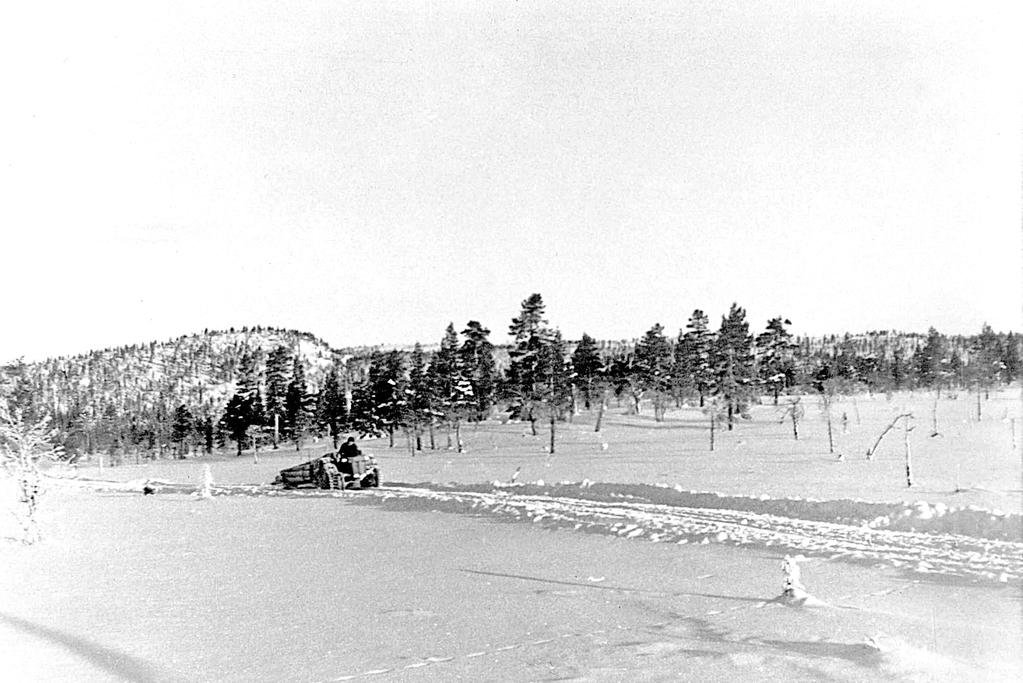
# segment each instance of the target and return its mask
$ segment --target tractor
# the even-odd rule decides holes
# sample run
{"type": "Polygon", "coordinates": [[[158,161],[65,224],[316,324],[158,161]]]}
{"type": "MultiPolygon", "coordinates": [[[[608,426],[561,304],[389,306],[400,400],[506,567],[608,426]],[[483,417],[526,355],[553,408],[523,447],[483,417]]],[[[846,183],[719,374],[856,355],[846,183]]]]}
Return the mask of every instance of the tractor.
{"type": "Polygon", "coordinates": [[[380,482],[379,469],[373,456],[361,454],[350,457],[342,457],[332,451],[320,457],[282,470],[275,482],[287,489],[309,486],[313,486],[322,489],[354,489],[378,487],[380,482]]]}

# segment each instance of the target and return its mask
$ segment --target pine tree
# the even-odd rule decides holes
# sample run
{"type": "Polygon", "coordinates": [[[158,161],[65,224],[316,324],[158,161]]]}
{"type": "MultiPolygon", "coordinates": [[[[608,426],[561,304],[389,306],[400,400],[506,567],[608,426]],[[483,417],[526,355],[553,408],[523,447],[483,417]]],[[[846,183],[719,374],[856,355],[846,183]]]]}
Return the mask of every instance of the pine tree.
{"type": "Polygon", "coordinates": [[[212,453],[215,440],[215,426],[209,406],[203,406],[200,410],[193,423],[194,433],[196,437],[202,445],[203,450],[207,455],[212,453]]]}
{"type": "Polygon", "coordinates": [[[565,346],[560,330],[555,330],[549,341],[540,348],[538,368],[543,382],[539,388],[540,392],[539,397],[547,413],[550,427],[550,439],[548,453],[555,454],[555,444],[556,422],[560,419],[571,401],[570,367],[565,360],[565,346]]]}
{"type": "Polygon", "coordinates": [[[907,365],[905,358],[904,352],[900,346],[896,346],[893,352],[892,359],[889,370],[891,381],[891,388],[897,391],[902,389],[907,383],[908,378],[907,365]]]}
{"type": "Polygon", "coordinates": [[[463,358],[459,351],[458,341],[453,324],[449,324],[446,329],[439,348],[432,360],[430,374],[433,383],[432,392],[436,402],[436,406],[449,430],[448,435],[448,449],[452,448],[450,428],[454,428],[457,448],[461,452],[460,425],[473,403],[471,383],[463,363],[463,358]]]}
{"type": "Polygon", "coordinates": [[[769,320],[765,331],[756,338],[756,351],[758,358],[759,377],[770,390],[773,396],[773,404],[777,405],[780,391],[793,383],[795,374],[794,351],[796,347],[786,327],[792,324],[789,320],[778,317],[769,320]]]}
{"type": "Polygon", "coordinates": [[[536,435],[537,408],[539,403],[543,380],[540,371],[540,353],[551,337],[544,314],[545,307],[541,294],[535,293],[523,301],[520,314],[512,320],[509,331],[514,340],[514,345],[509,353],[510,361],[506,381],[506,388],[509,394],[510,408],[514,417],[525,418],[530,422],[532,435],[536,435]]]}
{"type": "Polygon", "coordinates": [[[969,363],[970,373],[975,385],[987,395],[994,384],[999,380],[1003,370],[1001,358],[1002,352],[998,337],[989,325],[985,323],[980,334],[974,338],[970,346],[970,358],[969,363]]]}
{"type": "Polygon", "coordinates": [[[712,354],[715,336],[709,329],[709,317],[701,310],[696,308],[693,312],[687,325],[687,332],[681,335],[681,339],[676,352],[676,364],[679,382],[691,387],[698,393],[700,407],[704,407],[706,394],[713,390],[716,377],[712,360],[712,354]]]}
{"type": "Polygon", "coordinates": [[[611,358],[607,375],[616,396],[620,400],[622,394],[627,394],[632,402],[631,409],[633,413],[638,415],[641,410],[641,403],[645,390],[640,371],[637,367],[634,352],[620,351],[611,358]]]}
{"type": "Polygon", "coordinates": [[[338,372],[336,367],[331,367],[324,381],[323,387],[318,397],[316,416],[320,427],[326,429],[332,439],[334,451],[338,449],[341,433],[348,425],[348,413],[345,398],[339,380],[338,372]]]}
{"type": "Polygon", "coordinates": [[[274,428],[272,439],[273,448],[278,449],[279,429],[285,418],[287,411],[285,404],[289,387],[289,371],[293,363],[292,355],[286,346],[279,346],[268,354],[266,366],[266,384],[265,409],[268,425],[274,428]]]}
{"type": "Polygon", "coordinates": [[[917,377],[921,386],[931,388],[940,389],[947,377],[947,362],[945,358],[945,338],[932,326],[928,331],[927,337],[924,345],[913,357],[917,377]]]}
{"type": "Polygon", "coordinates": [[[186,405],[182,404],[177,407],[175,411],[171,432],[171,440],[177,447],[179,456],[182,458],[188,449],[187,443],[194,432],[195,426],[195,422],[191,411],[186,405]]]}
{"type": "Polygon", "coordinates": [[[241,455],[245,444],[252,434],[252,428],[260,429],[264,423],[264,409],[261,392],[259,386],[258,356],[246,350],[240,361],[235,393],[228,402],[220,423],[237,445],[237,455],[241,455]]]}
{"type": "Polygon", "coordinates": [[[715,394],[723,399],[727,413],[727,427],[730,432],[733,427],[735,413],[745,414],[752,391],[753,370],[752,338],[749,332],[749,325],[745,318],[745,310],[733,303],[727,316],[723,316],[721,325],[714,347],[714,366],[716,373],[716,381],[715,394]]]}
{"type": "Polygon", "coordinates": [[[604,364],[601,358],[596,341],[584,332],[580,341],[572,355],[572,366],[582,389],[585,409],[590,410],[593,397],[602,395],[602,390],[599,386],[602,378],[602,369],[604,364]]]}
{"type": "Polygon", "coordinates": [[[236,382],[236,393],[240,395],[245,399],[251,402],[254,401],[259,389],[261,383],[260,360],[260,354],[245,350],[239,362],[238,375],[236,382]]]}
{"type": "Polygon", "coordinates": [[[416,342],[409,361],[409,380],[408,384],[409,400],[409,412],[411,420],[411,431],[415,442],[414,451],[422,451],[422,430],[425,425],[432,425],[434,400],[432,385],[427,371],[425,355],[420,344],[416,342]]]}
{"type": "Polygon", "coordinates": [[[474,409],[469,417],[476,421],[481,421],[489,416],[494,401],[496,368],[493,352],[493,346],[488,337],[490,330],[485,328],[477,321],[471,319],[462,333],[465,339],[460,350],[460,360],[466,377],[470,383],[474,399],[474,409]]]}
{"type": "Polygon", "coordinates": [[[299,357],[294,357],[291,379],[287,387],[284,407],[287,432],[296,446],[296,450],[300,450],[303,439],[310,425],[313,401],[308,392],[305,377],[304,365],[299,357]]]}
{"type": "Polygon", "coordinates": [[[380,425],[381,421],[377,414],[376,405],[374,398],[372,382],[369,377],[355,383],[352,390],[352,397],[350,413],[350,422],[352,430],[357,432],[362,436],[379,436],[382,432],[380,425]]]}
{"type": "Polygon", "coordinates": [[[229,400],[222,417],[220,423],[231,439],[235,441],[237,446],[237,455],[241,456],[251,421],[250,403],[242,394],[236,393],[229,400]]]}
{"type": "Polygon", "coordinates": [[[260,441],[266,426],[266,413],[261,390],[257,388],[255,395],[249,404],[250,414],[250,423],[249,434],[253,444],[254,450],[258,453],[260,441]]]}
{"type": "Polygon", "coordinates": [[[367,382],[363,389],[368,392],[369,396],[360,396],[360,412],[370,410],[369,414],[359,414],[365,433],[387,434],[389,438],[389,446],[393,447],[395,430],[407,424],[407,396],[405,390],[407,383],[403,354],[396,349],[386,353],[374,352],[370,365],[367,382]]]}
{"type": "Polygon", "coordinates": [[[1001,364],[1004,369],[1005,375],[1004,380],[1008,383],[1014,382],[1020,378],[1023,367],[1021,363],[1020,346],[1019,337],[1009,331],[1004,341],[1001,360],[1001,364]]]}
{"type": "Polygon", "coordinates": [[[673,351],[664,333],[664,328],[658,323],[648,330],[636,345],[634,369],[638,376],[638,381],[645,393],[652,397],[655,421],[663,421],[672,389],[673,351]]]}

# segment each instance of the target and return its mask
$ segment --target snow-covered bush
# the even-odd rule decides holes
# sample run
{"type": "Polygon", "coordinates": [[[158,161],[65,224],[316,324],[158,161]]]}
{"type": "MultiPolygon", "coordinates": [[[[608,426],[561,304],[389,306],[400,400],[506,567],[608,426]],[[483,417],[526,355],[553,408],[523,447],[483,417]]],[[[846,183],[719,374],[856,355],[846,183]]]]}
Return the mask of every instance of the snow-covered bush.
{"type": "Polygon", "coordinates": [[[13,413],[3,410],[0,414],[0,462],[4,475],[11,478],[15,484],[13,500],[4,500],[3,504],[8,507],[22,528],[22,541],[28,545],[40,540],[37,519],[37,511],[43,488],[39,463],[43,460],[57,460],[62,453],[62,447],[52,445],[57,431],[49,428],[50,419],[45,417],[32,424],[26,424],[19,410],[13,413]]]}
{"type": "Polygon", "coordinates": [[[212,489],[213,487],[213,478],[210,465],[208,463],[204,465],[202,481],[201,485],[195,495],[201,499],[210,499],[213,495],[212,489]]]}

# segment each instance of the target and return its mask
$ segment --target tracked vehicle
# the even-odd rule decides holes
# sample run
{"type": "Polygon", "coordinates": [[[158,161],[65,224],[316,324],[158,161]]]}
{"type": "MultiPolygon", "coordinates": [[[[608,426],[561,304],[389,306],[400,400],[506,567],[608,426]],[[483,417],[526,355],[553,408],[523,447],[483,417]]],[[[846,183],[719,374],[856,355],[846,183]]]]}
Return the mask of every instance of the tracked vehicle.
{"type": "Polygon", "coordinates": [[[378,487],[380,482],[379,469],[375,460],[372,456],[361,454],[349,457],[342,457],[332,452],[310,461],[281,470],[275,482],[287,489],[312,486],[322,489],[357,489],[378,487]]]}

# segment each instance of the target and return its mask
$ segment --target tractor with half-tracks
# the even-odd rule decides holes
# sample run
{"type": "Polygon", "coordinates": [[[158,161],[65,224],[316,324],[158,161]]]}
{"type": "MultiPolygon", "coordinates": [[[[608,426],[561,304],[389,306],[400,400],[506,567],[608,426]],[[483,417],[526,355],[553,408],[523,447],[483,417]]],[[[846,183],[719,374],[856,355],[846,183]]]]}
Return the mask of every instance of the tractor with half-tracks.
{"type": "Polygon", "coordinates": [[[333,451],[318,458],[281,470],[275,482],[287,489],[312,486],[322,489],[336,489],[341,490],[379,487],[380,482],[379,468],[373,456],[362,454],[351,456],[341,456],[333,451]]]}

